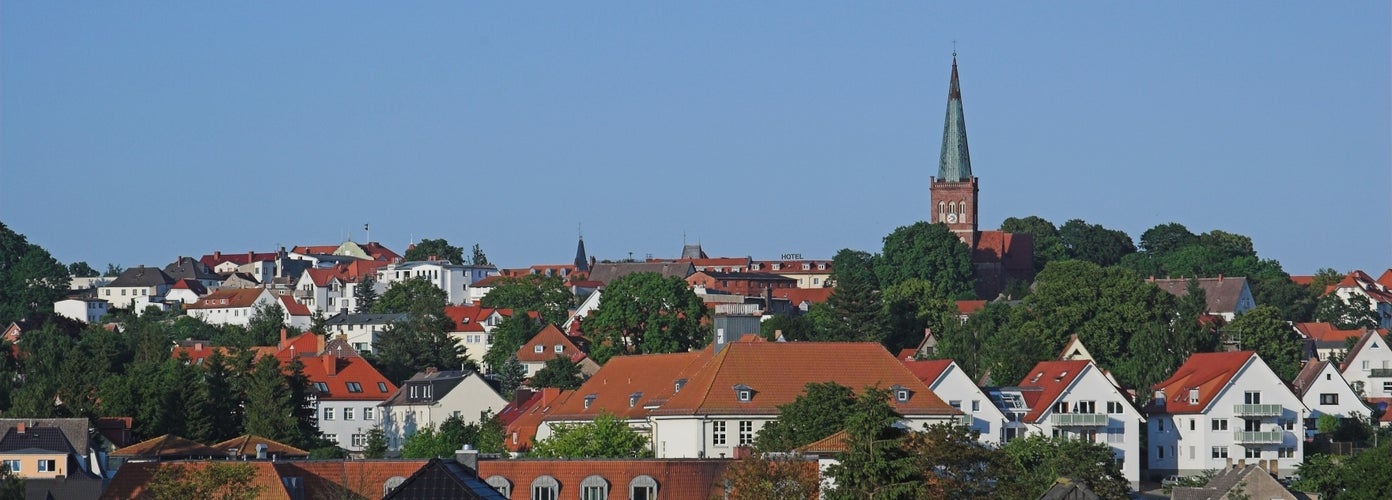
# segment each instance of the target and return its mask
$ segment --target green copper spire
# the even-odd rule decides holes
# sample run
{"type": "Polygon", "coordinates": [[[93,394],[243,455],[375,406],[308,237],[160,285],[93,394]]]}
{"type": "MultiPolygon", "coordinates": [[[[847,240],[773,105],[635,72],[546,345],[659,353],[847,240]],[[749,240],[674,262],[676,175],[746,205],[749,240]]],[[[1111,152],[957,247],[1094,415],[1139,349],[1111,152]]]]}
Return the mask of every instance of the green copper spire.
{"type": "Polygon", "coordinates": [[[956,55],[954,50],[948,104],[944,127],[939,169],[937,177],[937,181],[960,182],[971,180],[972,176],[966,130],[960,91],[956,55]]]}

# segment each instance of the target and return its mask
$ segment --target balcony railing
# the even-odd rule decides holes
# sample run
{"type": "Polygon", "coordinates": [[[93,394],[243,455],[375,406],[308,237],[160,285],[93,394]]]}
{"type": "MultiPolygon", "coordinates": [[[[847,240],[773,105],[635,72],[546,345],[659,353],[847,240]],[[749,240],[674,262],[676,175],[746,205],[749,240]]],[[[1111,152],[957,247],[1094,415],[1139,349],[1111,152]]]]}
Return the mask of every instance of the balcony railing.
{"type": "Polygon", "coordinates": [[[958,425],[971,426],[974,422],[974,417],[971,415],[962,415],[954,418],[954,423],[958,425]]]}
{"type": "Polygon", "coordinates": [[[1234,415],[1241,417],[1267,417],[1280,416],[1283,410],[1280,404],[1238,404],[1234,406],[1234,415]]]}
{"type": "Polygon", "coordinates": [[[310,290],[296,289],[292,292],[292,296],[296,298],[309,298],[314,296],[314,291],[310,290]]]}
{"type": "Polygon", "coordinates": [[[1369,376],[1374,377],[1383,378],[1392,377],[1392,368],[1375,368],[1370,371],[1369,376]]]}
{"type": "Polygon", "coordinates": [[[1283,442],[1283,431],[1236,431],[1234,434],[1234,441],[1238,444],[1277,444],[1283,442]]]}
{"type": "Polygon", "coordinates": [[[1105,414],[1064,413],[1063,413],[1056,413],[1050,416],[1051,423],[1056,426],[1105,426],[1109,420],[1109,416],[1105,414]]]}

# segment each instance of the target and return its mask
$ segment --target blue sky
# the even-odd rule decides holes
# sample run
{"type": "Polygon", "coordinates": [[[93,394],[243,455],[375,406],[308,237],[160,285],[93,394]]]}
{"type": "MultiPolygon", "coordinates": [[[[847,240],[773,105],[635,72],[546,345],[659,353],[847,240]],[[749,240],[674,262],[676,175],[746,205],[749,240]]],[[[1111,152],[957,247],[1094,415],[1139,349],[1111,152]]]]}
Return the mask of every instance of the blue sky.
{"type": "Polygon", "coordinates": [[[1060,224],[1075,217],[1138,235],[1155,224],[1177,221],[1198,232],[1216,228],[1252,236],[1259,252],[1299,275],[1321,267],[1385,269],[1392,253],[1392,124],[1388,2],[1324,4],[1219,2],[1081,3],[770,2],[626,3],[342,2],[6,2],[0,5],[0,220],[65,261],[162,265],[180,255],[271,250],[278,245],[338,243],[370,222],[373,238],[401,251],[412,238],[445,238],[462,247],[478,242],[498,265],[568,262],[581,222],[590,254],[603,258],[676,256],[684,234],[714,255],[830,257],[840,247],[877,250],[885,233],[928,215],[928,178],[936,173],[953,41],[957,42],[973,167],[980,180],[982,227],[995,228],[1005,217],[1038,215],[1060,224]]]}

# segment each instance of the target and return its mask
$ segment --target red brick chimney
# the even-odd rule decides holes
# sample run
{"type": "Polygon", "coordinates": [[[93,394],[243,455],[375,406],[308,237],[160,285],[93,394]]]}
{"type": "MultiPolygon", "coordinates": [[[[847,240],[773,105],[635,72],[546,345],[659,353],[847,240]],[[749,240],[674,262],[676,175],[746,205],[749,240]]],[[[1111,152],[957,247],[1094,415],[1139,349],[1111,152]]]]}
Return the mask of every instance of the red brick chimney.
{"type": "Polygon", "coordinates": [[[16,425],[16,429],[17,433],[22,434],[26,433],[26,424],[23,422],[21,422],[16,425]]]}
{"type": "Polygon", "coordinates": [[[285,348],[287,341],[287,330],[283,327],[280,331],[280,338],[279,342],[278,347],[282,349],[285,348]]]}
{"type": "Polygon", "coordinates": [[[337,356],[331,355],[325,355],[320,357],[323,360],[325,371],[328,376],[335,376],[337,372],[337,356]]]}

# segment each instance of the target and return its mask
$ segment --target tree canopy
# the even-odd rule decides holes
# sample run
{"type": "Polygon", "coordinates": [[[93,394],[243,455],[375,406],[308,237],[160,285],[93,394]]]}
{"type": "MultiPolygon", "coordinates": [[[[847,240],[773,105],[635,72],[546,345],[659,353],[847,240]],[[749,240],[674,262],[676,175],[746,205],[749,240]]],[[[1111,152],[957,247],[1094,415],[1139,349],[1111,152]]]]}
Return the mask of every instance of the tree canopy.
{"type": "Polygon", "coordinates": [[[51,311],[54,302],[63,298],[71,281],[68,268],[56,260],[43,248],[29,242],[24,235],[14,232],[0,221],[0,289],[6,293],[0,294],[0,324],[5,325],[24,318],[38,312],[51,311]]]}
{"type": "Polygon", "coordinates": [[[556,356],[546,362],[543,367],[534,374],[529,385],[536,388],[542,388],[551,387],[563,390],[573,390],[579,388],[584,381],[579,364],[564,356],[556,356]]]}
{"type": "Polygon", "coordinates": [[[973,272],[970,250],[965,243],[944,224],[938,223],[919,222],[914,224],[897,228],[883,239],[883,250],[873,261],[873,268],[880,286],[886,288],[894,286],[911,279],[921,280],[931,284],[933,292],[944,297],[960,297],[973,298],[973,272]]]}
{"type": "Polygon", "coordinates": [[[831,435],[845,428],[847,415],[855,408],[856,396],[851,388],[833,382],[813,383],[806,384],[803,393],[792,402],[780,406],[778,418],[764,425],[756,436],[755,447],[762,452],[788,452],[831,435]]]}
{"type": "Polygon", "coordinates": [[[1281,312],[1274,307],[1263,305],[1238,315],[1233,321],[1224,327],[1224,335],[1229,342],[1235,342],[1239,349],[1255,351],[1270,368],[1283,380],[1293,380],[1301,368],[1302,339],[1281,316],[1281,312]]]}
{"type": "Polygon", "coordinates": [[[481,306],[493,308],[508,308],[520,313],[536,310],[544,323],[561,325],[568,319],[573,300],[573,296],[563,279],[559,277],[535,275],[527,275],[518,277],[502,278],[480,301],[481,306]]]}
{"type": "Polygon", "coordinates": [[[708,314],[705,306],[681,277],[665,277],[656,273],[634,273],[614,280],[605,287],[600,304],[584,324],[591,343],[591,355],[602,363],[614,355],[680,352],[705,346],[709,341],[699,323],[708,314]]]}
{"type": "Polygon", "coordinates": [[[592,458],[647,458],[653,456],[647,437],[635,431],[623,421],[608,413],[602,413],[591,422],[580,424],[565,424],[553,425],[551,435],[536,442],[531,452],[533,456],[540,458],[564,458],[569,459],[592,458]]]}
{"type": "Polygon", "coordinates": [[[1069,258],[1067,250],[1055,225],[1051,222],[1037,216],[1029,216],[1022,218],[1011,217],[1004,220],[1001,225],[1000,230],[1005,232],[1031,234],[1033,241],[1033,258],[1034,268],[1036,272],[1042,271],[1046,265],[1050,262],[1069,258]]]}
{"type": "Polygon", "coordinates": [[[463,259],[463,249],[452,245],[445,239],[425,239],[411,246],[402,258],[407,261],[424,261],[433,258],[440,260],[447,260],[452,263],[459,264],[466,263],[463,259]]]}

